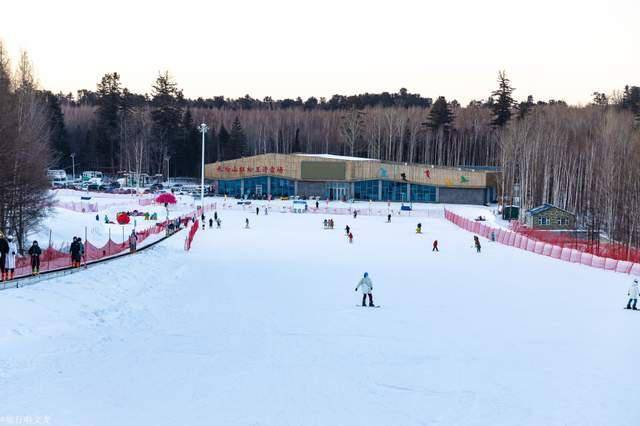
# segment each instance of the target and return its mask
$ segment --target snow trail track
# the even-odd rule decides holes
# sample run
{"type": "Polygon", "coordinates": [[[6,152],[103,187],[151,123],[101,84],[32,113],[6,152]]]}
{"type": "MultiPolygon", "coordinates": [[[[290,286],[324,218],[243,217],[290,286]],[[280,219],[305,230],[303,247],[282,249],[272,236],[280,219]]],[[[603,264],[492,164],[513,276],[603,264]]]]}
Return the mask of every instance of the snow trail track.
{"type": "Polygon", "coordinates": [[[5,396],[0,404],[0,416],[48,416],[52,425],[425,425],[638,425],[636,374],[640,349],[637,333],[640,315],[623,310],[630,277],[555,260],[482,240],[483,253],[474,253],[471,234],[442,219],[393,218],[389,225],[380,217],[334,217],[337,229],[324,231],[318,215],[273,214],[258,217],[240,212],[222,212],[223,229],[199,230],[190,253],[183,252],[183,238],[169,239],[150,250],[36,286],[0,293],[0,386],[5,396]],[[382,309],[355,308],[361,297],[353,289],[365,270],[373,280],[375,301],[382,309]],[[347,223],[353,228],[354,244],[348,244],[341,231],[347,223]],[[432,240],[439,240],[440,253],[431,253],[432,240]],[[416,222],[422,222],[424,235],[415,235],[416,222]],[[243,229],[245,216],[251,220],[251,229],[243,229]]]}

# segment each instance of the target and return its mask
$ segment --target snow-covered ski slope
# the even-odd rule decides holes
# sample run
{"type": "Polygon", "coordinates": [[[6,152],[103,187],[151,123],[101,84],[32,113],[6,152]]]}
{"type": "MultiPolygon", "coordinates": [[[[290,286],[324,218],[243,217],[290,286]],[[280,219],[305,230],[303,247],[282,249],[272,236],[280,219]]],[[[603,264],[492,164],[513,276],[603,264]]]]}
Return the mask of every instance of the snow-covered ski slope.
{"type": "Polygon", "coordinates": [[[443,220],[394,217],[389,225],[383,217],[334,216],[337,230],[322,230],[321,215],[287,214],[251,215],[237,212],[222,212],[223,228],[198,231],[190,253],[183,252],[183,238],[172,238],[153,249],[61,279],[0,294],[0,416],[47,416],[51,425],[510,425],[639,425],[638,400],[639,315],[622,309],[631,277],[564,262],[484,241],[481,255],[472,248],[472,235],[443,220]],[[353,290],[365,270],[372,276],[376,309],[355,307],[362,297],[353,290]],[[355,242],[349,245],[342,230],[349,223],[355,242]],[[423,235],[414,234],[417,220],[423,223],[423,235]],[[431,252],[432,240],[439,240],[440,253],[431,252]],[[243,229],[245,216],[250,219],[252,229],[243,229]]]}

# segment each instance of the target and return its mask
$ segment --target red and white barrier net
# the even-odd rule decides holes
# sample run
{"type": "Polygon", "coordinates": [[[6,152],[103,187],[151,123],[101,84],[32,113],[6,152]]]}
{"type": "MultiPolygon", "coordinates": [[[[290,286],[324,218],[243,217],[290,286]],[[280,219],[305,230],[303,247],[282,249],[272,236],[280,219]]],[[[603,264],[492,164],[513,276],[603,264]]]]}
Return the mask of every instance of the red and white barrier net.
{"type": "MultiPolygon", "coordinates": [[[[116,242],[110,239],[107,243],[100,247],[96,246],[89,241],[83,241],[84,249],[84,254],[82,257],[82,265],[87,264],[112,256],[121,254],[129,249],[129,244],[128,240],[121,242],[116,242]]],[[[51,247],[42,250],[39,273],[67,268],[72,266],[70,250],[68,244],[59,248],[51,247]]],[[[136,246],[140,247],[143,242],[152,236],[166,233],[170,223],[175,223],[175,219],[166,222],[162,222],[144,230],[136,232],[137,239],[136,246]]],[[[31,275],[32,271],[30,256],[16,256],[16,266],[15,277],[19,278],[31,275]]],[[[181,226],[185,226],[188,221],[193,217],[193,213],[179,218],[181,226]]]]}
{"type": "Polygon", "coordinates": [[[564,261],[581,264],[597,268],[640,276],[640,263],[634,256],[638,253],[637,249],[633,252],[625,251],[625,258],[616,258],[624,253],[618,249],[613,249],[611,244],[601,245],[601,249],[588,242],[560,238],[553,242],[544,241],[543,238],[554,238],[551,234],[545,235],[539,231],[527,233],[511,231],[506,229],[496,228],[465,218],[445,209],[445,218],[463,229],[505,245],[511,246],[564,261]]]}

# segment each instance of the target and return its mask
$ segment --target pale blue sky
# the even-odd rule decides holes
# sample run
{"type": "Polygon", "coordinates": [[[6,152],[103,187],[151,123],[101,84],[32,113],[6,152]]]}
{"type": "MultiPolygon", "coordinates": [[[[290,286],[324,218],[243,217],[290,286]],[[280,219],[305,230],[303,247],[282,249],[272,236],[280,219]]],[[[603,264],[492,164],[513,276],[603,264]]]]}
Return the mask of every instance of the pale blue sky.
{"type": "Polygon", "coordinates": [[[25,48],[33,60],[41,84],[49,89],[75,92],[79,88],[94,88],[102,73],[119,71],[125,85],[135,92],[147,92],[158,71],[168,69],[189,97],[221,95],[236,97],[248,93],[255,97],[325,96],[365,92],[396,91],[401,87],[429,96],[444,95],[462,102],[487,97],[495,85],[497,70],[506,69],[516,88],[516,97],[522,99],[532,93],[536,99],[561,98],[573,103],[588,103],[594,90],[609,92],[626,84],[640,84],[640,2],[636,0],[549,0],[523,1],[516,0],[376,1],[327,0],[310,2],[301,0],[165,1],[9,0],[3,3],[0,18],[0,37],[15,58],[25,48]],[[509,29],[509,39],[503,39],[504,27],[509,29]]]}

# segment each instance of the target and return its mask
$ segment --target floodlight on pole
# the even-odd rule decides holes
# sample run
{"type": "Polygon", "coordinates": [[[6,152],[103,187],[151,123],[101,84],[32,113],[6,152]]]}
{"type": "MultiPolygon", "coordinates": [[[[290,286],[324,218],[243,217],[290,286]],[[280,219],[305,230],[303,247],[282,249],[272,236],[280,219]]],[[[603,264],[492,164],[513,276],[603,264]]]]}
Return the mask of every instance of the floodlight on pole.
{"type": "Polygon", "coordinates": [[[205,154],[205,136],[209,128],[205,123],[203,123],[197,128],[202,134],[201,160],[201,206],[202,210],[201,214],[205,213],[204,212],[204,176],[205,154]]]}

